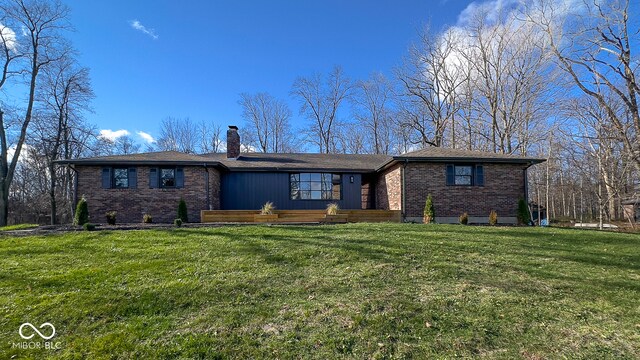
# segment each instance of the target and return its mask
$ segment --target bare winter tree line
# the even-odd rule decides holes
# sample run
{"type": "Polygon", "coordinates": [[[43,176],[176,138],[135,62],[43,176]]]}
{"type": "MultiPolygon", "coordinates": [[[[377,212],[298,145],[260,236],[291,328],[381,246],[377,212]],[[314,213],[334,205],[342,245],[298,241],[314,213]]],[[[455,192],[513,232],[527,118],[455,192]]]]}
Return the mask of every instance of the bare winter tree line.
{"type": "MultiPolygon", "coordinates": [[[[605,1],[593,0],[559,2],[546,0],[522,1],[516,8],[502,9],[480,6],[466,16],[462,24],[436,32],[425,29],[394,71],[392,79],[376,72],[364,80],[350,80],[338,66],[325,75],[319,74],[295,79],[290,96],[299,102],[299,114],[308,121],[300,137],[289,137],[291,144],[302,143],[312,150],[328,153],[362,153],[395,154],[427,147],[445,147],[549,158],[547,163],[531,168],[531,199],[549,212],[549,218],[608,221],[623,218],[620,200],[638,196],[640,169],[640,117],[638,113],[638,58],[633,50],[639,45],[639,9],[630,8],[631,2],[626,0],[605,1]]],[[[275,134],[292,126],[269,126],[276,120],[263,111],[260,115],[247,117],[246,130],[275,134]]],[[[246,114],[255,107],[244,94],[241,103],[246,114]]],[[[259,151],[268,151],[257,143],[253,147],[259,151]]]]}
{"type": "MultiPolygon", "coordinates": [[[[530,169],[530,199],[548,211],[550,219],[607,220],[622,219],[620,200],[637,195],[640,171],[640,117],[638,109],[638,58],[634,51],[639,44],[639,9],[632,9],[630,0],[593,0],[575,1],[525,0],[507,10],[478,5],[457,24],[439,31],[425,28],[390,75],[375,72],[365,79],[351,79],[339,65],[327,72],[297,77],[293,83],[288,98],[278,98],[266,92],[240,93],[238,102],[243,114],[243,144],[248,151],[280,153],[297,152],[398,154],[427,147],[443,147],[549,158],[547,162],[530,169]],[[296,115],[304,119],[304,125],[298,129],[292,125],[296,115]]],[[[101,136],[84,119],[93,96],[88,70],[77,63],[74,52],[65,35],[69,28],[67,7],[56,1],[1,0],[0,29],[3,70],[0,87],[7,95],[0,104],[0,223],[29,221],[68,222],[72,212],[73,170],[53,165],[55,160],[86,156],[135,153],[142,151],[169,150],[191,153],[223,152],[224,148],[222,125],[207,121],[170,117],[161,120],[158,141],[144,148],[126,135],[111,141],[101,136]]]]}

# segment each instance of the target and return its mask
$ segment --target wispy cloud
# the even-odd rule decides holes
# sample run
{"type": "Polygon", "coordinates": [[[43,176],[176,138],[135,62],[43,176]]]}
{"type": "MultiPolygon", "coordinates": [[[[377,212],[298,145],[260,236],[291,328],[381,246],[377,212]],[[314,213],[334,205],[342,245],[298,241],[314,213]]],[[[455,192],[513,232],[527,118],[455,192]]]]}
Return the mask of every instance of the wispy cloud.
{"type": "Polygon", "coordinates": [[[100,137],[112,141],[114,141],[119,138],[123,136],[127,136],[130,134],[128,130],[122,129],[114,131],[110,129],[102,129],[104,130],[100,130],[100,137]]]}
{"type": "Polygon", "coordinates": [[[156,142],[152,135],[143,131],[138,131],[137,134],[142,139],[149,144],[156,142]]]}
{"type": "Polygon", "coordinates": [[[136,20],[131,20],[130,23],[131,27],[136,30],[141,32],[156,40],[158,39],[158,35],[156,34],[154,29],[151,29],[144,26],[140,21],[136,20]]]}

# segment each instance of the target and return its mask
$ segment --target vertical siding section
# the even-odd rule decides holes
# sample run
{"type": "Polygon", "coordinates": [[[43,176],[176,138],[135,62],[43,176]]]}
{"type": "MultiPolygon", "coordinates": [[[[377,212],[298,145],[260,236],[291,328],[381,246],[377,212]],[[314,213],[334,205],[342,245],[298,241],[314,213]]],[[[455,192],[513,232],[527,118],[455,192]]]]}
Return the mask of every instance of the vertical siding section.
{"type": "Polygon", "coordinates": [[[221,175],[221,210],[257,210],[268,201],[273,202],[277,209],[288,210],[302,210],[307,209],[312,210],[325,209],[328,204],[335,202],[343,209],[361,209],[361,189],[362,179],[361,174],[342,174],[342,200],[338,201],[330,200],[290,200],[290,173],[268,172],[229,172],[221,175]],[[355,181],[350,182],[351,175],[355,181]]]}

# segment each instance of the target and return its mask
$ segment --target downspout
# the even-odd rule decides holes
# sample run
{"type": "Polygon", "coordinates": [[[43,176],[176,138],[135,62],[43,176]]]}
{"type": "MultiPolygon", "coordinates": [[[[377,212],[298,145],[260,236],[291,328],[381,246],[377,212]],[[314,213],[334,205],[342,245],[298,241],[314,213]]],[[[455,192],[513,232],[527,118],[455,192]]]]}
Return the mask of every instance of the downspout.
{"type": "Polygon", "coordinates": [[[71,204],[71,208],[72,220],[75,216],[75,210],[78,200],[78,178],[79,174],[78,172],[72,164],[67,164],[68,168],[72,170],[75,174],[73,182],[73,204],[71,204]]]}
{"type": "Polygon", "coordinates": [[[405,169],[409,160],[405,159],[403,165],[401,169],[401,211],[403,223],[406,219],[406,212],[405,214],[406,206],[406,196],[405,175],[405,169]]]}

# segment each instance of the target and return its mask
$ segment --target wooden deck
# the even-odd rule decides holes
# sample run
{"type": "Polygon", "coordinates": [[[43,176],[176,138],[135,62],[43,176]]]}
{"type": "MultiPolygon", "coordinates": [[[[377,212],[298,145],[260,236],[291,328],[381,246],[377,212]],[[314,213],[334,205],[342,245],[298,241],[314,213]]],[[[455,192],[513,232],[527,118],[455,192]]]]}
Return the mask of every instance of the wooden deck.
{"type": "Polygon", "coordinates": [[[333,222],[401,222],[401,211],[397,210],[340,210],[337,216],[327,219],[325,210],[278,210],[274,211],[274,216],[261,216],[259,210],[201,210],[201,223],[310,223],[333,222]]]}

